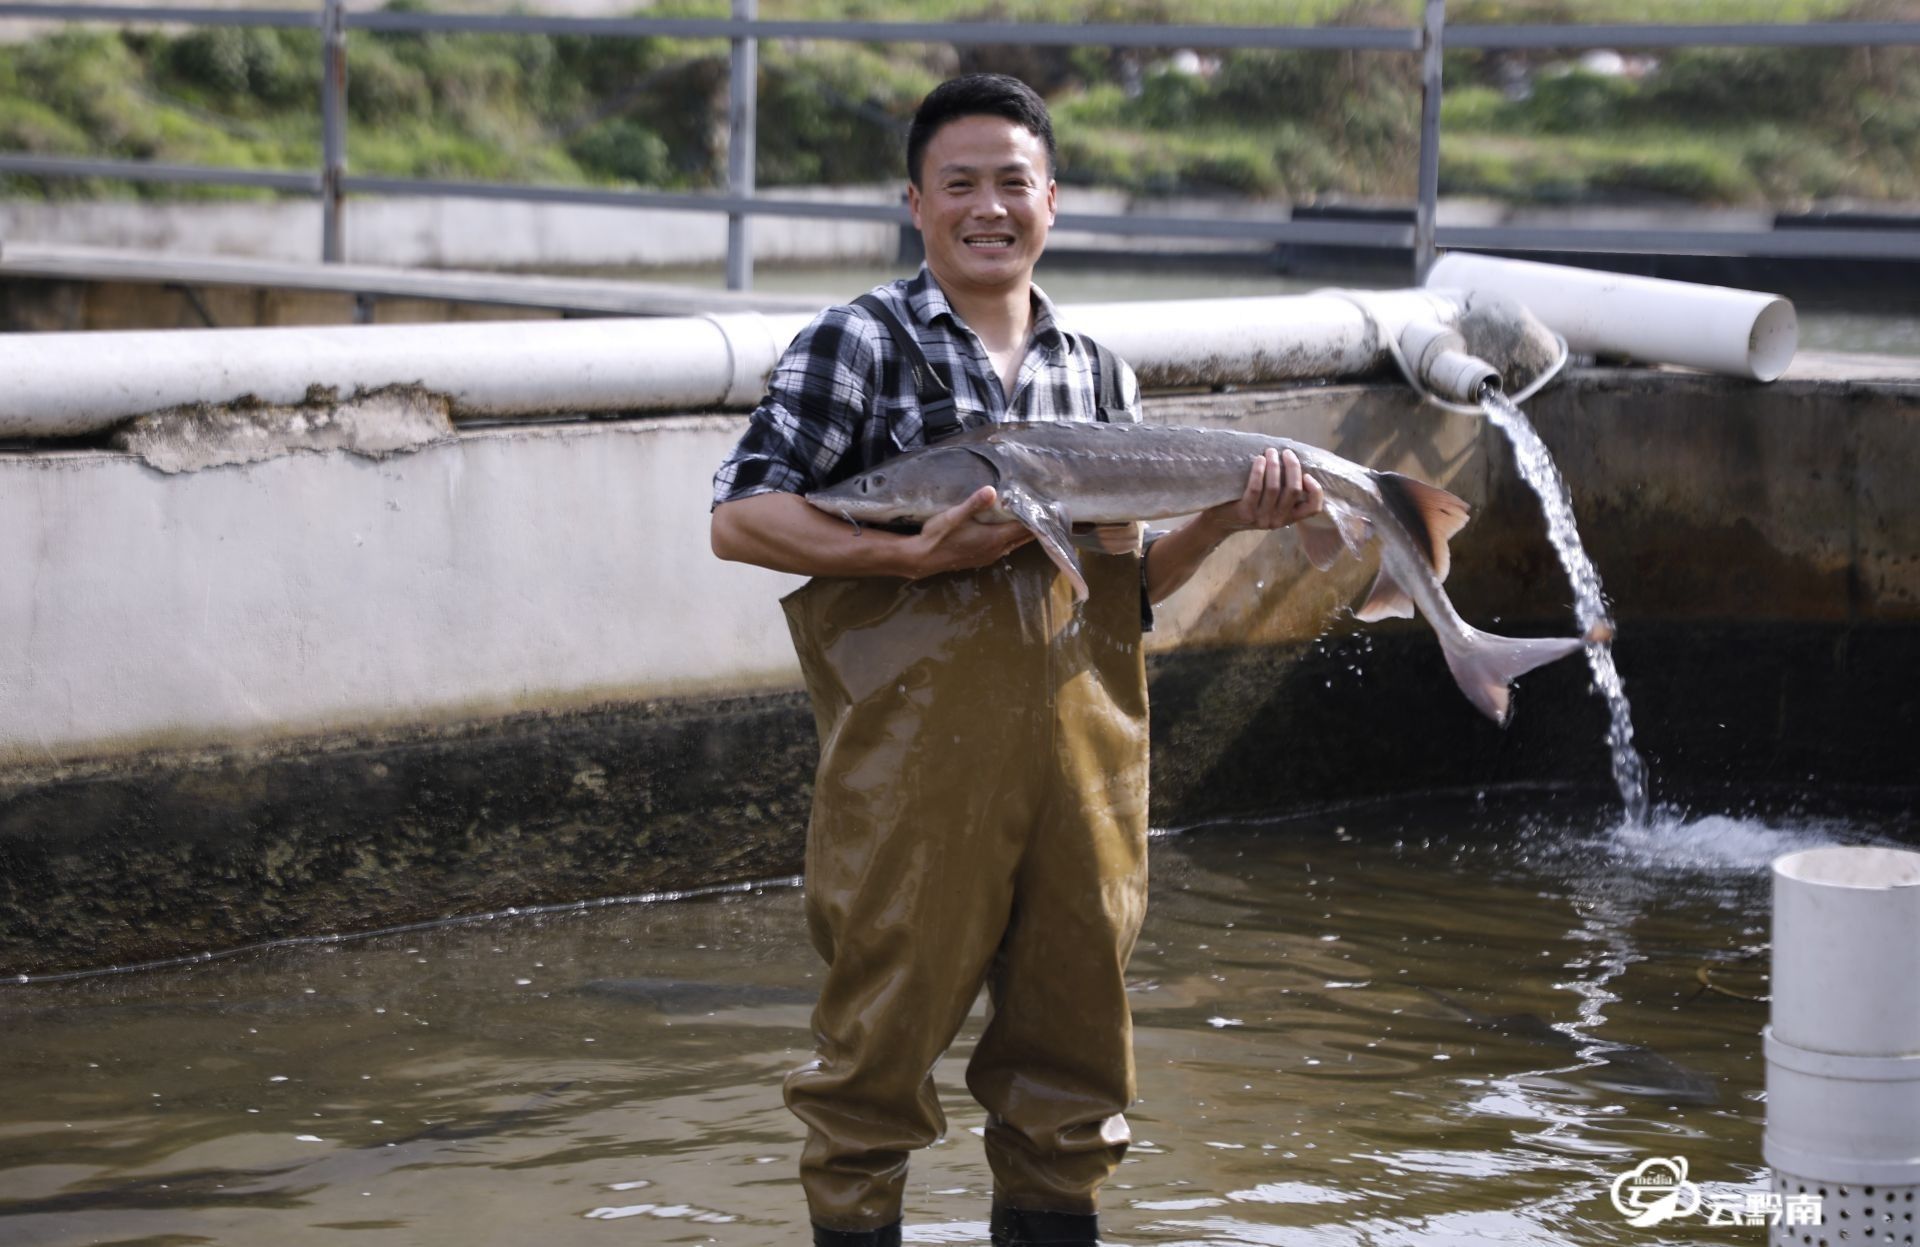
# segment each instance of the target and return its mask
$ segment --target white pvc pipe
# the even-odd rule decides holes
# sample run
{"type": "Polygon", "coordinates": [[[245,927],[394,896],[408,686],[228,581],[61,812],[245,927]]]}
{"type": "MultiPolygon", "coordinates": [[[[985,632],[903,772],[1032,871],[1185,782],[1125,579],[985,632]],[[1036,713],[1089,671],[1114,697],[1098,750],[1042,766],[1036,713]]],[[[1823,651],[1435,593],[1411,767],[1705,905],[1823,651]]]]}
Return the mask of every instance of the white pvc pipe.
{"type": "Polygon", "coordinates": [[[0,437],[75,436],[98,430],[127,417],[190,403],[226,404],[248,396],[268,403],[298,403],[312,386],[333,387],[344,397],[357,390],[412,383],[449,398],[456,414],[472,416],[608,412],[631,409],[688,411],[753,403],[779,351],[808,319],[805,315],[765,317],[751,313],[692,318],[564,320],[417,325],[33,334],[0,336],[0,437]]]}
{"type": "Polygon", "coordinates": [[[1797,348],[1797,317],[1790,301],[1771,294],[1455,252],[1443,256],[1428,273],[1426,285],[1437,290],[1491,292],[1515,299],[1564,338],[1574,352],[1626,357],[1644,363],[1674,364],[1768,382],[1784,374],[1797,348]]]}
{"type": "MultiPolygon", "coordinates": [[[[82,436],[139,414],[192,403],[224,404],[248,397],[271,403],[298,403],[316,384],[341,393],[411,383],[447,397],[457,418],[746,408],[758,401],[774,362],[809,316],[738,313],[707,317],[0,335],[0,437],[82,436]]],[[[1384,345],[1372,319],[1346,295],[1317,294],[1286,297],[1088,305],[1064,310],[1066,324],[1092,335],[1133,365],[1146,386],[1246,383],[1360,376],[1382,365],[1384,345]]],[[[1415,317],[1453,322],[1459,307],[1436,291],[1411,290],[1363,296],[1389,333],[1415,317]]]]}
{"type": "Polygon", "coordinates": [[[1826,1225],[1844,1226],[1839,1210],[1860,1225],[1859,1187],[1876,1188],[1866,1203],[1878,1205],[1890,1189],[1903,1200],[1900,1212],[1913,1211],[1903,1198],[1920,1187],[1920,853],[1887,848],[1835,847],[1782,856],[1773,866],[1772,1023],[1766,1034],[1767,1084],[1766,1162],[1776,1171],[1776,1188],[1790,1194],[1804,1186],[1827,1191],[1826,1225]]]}
{"type": "Polygon", "coordinates": [[[1452,325],[1460,316],[1460,302],[1437,291],[1413,289],[1375,292],[1317,292],[1305,295],[1078,305],[1061,310],[1065,325],[1091,336],[1129,362],[1145,386],[1168,387],[1209,384],[1257,384],[1310,379],[1336,379],[1363,376],[1386,363],[1386,346],[1380,332],[1396,335],[1409,321],[1422,320],[1452,325]]]}

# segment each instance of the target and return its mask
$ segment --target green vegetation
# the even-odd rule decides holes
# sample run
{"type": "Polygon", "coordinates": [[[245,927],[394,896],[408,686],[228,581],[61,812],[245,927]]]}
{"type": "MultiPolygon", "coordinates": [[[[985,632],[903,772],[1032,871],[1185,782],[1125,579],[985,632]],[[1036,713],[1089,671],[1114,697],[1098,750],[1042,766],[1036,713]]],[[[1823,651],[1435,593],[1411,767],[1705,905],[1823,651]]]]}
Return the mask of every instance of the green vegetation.
{"type": "MultiPolygon", "coordinates": [[[[896,179],[903,122],[925,90],[953,71],[990,69],[1019,74],[1047,94],[1057,114],[1064,181],[1152,193],[1407,199],[1413,190],[1419,104],[1417,59],[1394,53],[1285,53],[1240,49],[1194,59],[1173,49],[892,46],[770,40],[761,48],[759,182],[764,186],[896,179]]],[[[1625,73],[1599,74],[1558,53],[1447,54],[1442,191],[1526,201],[1683,201],[1709,204],[1788,203],[1824,198],[1920,199],[1920,49],[1688,49],[1628,60],[1625,73]]],[[[724,166],[727,48],[722,41],[522,36],[382,35],[350,35],[349,158],[354,172],[395,176],[691,189],[716,186],[724,166]]],[[[179,34],[80,26],[0,50],[0,151],[308,170],[319,162],[318,35],[313,31],[213,27],[179,34]]],[[[1419,0],[911,0],[762,0],[763,16],[934,20],[989,17],[1060,22],[1321,23],[1404,27],[1418,18],[1419,0]]],[[[1671,20],[1670,0],[1454,0],[1448,16],[1454,24],[1671,20]]],[[[1686,21],[1920,19],[1920,0],[1692,0],[1686,21]]],[[[64,197],[258,195],[245,189],[8,177],[0,191],[64,197]]],[[[728,0],[658,0],[649,15],[724,15],[728,0]]]]}

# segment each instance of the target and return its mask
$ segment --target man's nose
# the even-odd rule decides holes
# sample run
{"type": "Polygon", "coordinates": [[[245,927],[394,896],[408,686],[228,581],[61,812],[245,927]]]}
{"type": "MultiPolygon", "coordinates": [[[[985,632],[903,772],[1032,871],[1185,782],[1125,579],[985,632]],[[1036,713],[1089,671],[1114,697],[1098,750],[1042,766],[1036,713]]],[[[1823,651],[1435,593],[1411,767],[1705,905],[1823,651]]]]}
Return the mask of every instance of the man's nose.
{"type": "Polygon", "coordinates": [[[1008,210],[1003,197],[996,188],[986,188],[977,196],[971,208],[975,215],[986,218],[997,218],[1007,215],[1008,210]]]}

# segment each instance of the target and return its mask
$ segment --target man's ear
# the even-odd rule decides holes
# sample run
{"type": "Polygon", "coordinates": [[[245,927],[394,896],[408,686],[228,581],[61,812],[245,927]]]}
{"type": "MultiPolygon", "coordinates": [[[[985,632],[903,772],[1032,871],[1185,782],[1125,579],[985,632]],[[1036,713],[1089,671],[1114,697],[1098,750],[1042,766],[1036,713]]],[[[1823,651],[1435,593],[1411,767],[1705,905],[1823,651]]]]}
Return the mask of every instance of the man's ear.
{"type": "Polygon", "coordinates": [[[921,192],[919,187],[910,180],[907,186],[907,201],[913,225],[917,229],[923,229],[921,218],[921,192]]]}
{"type": "Polygon", "coordinates": [[[1049,227],[1053,224],[1057,216],[1057,182],[1050,177],[1046,193],[1046,204],[1049,217],[1049,227]]]}

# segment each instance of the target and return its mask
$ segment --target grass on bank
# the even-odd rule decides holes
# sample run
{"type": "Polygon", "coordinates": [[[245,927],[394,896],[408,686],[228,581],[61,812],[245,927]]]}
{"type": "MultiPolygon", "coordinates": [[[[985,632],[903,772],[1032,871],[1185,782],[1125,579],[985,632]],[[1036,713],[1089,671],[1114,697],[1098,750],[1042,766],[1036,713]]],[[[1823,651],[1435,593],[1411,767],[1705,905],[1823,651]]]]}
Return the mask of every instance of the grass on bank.
{"type": "MultiPolygon", "coordinates": [[[[1047,94],[1056,112],[1065,181],[1157,194],[1408,199],[1413,188],[1419,98],[1417,61],[1412,55],[1225,50],[1196,74],[1176,71],[1170,49],[895,46],[769,40],[761,48],[759,180],[763,186],[896,180],[904,121],[925,91],[951,73],[982,68],[1019,74],[1047,94]]],[[[1555,54],[1448,53],[1441,189],[1522,202],[1650,200],[1713,204],[1796,203],[1827,198],[1920,199],[1920,49],[1701,49],[1666,52],[1636,77],[1586,73],[1555,54]]],[[[698,190],[719,184],[724,166],[726,51],[723,41],[353,33],[350,37],[348,161],[360,174],[698,190]]],[[[0,51],[0,151],[308,170],[319,162],[318,34],[304,30],[206,28],[180,33],[78,26],[0,51]]],[[[1419,13],[1414,0],[914,0],[761,0],[765,16],[1080,21],[1303,21],[1403,27],[1419,13]]],[[[1692,21],[1920,18],[1920,0],[1700,0],[1683,6],[1642,0],[1456,0],[1451,22],[1644,20],[1651,12],[1692,21]]],[[[263,193],[233,188],[14,177],[0,182],[9,193],[63,197],[224,197],[263,193]]],[[[653,15],[726,11],[725,0],[660,0],[653,15]]]]}

